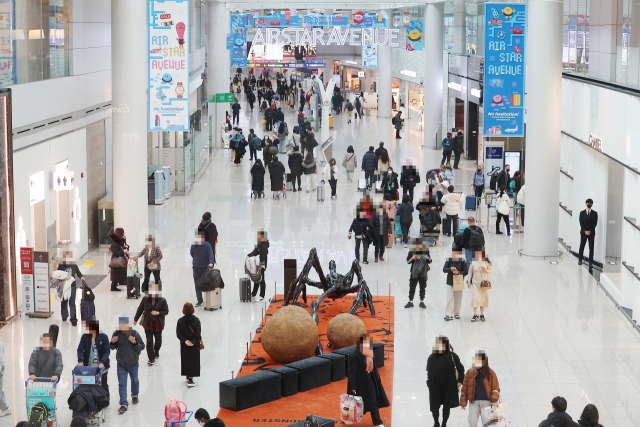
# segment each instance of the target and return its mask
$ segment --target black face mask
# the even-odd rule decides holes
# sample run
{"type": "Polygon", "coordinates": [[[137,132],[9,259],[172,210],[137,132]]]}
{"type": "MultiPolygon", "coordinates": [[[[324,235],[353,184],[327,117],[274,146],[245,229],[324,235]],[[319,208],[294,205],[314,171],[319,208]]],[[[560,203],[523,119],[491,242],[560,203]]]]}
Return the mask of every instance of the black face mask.
{"type": "Polygon", "coordinates": [[[585,205],[590,209],[592,206],[592,205],[593,204],[589,203],[585,205]]]}

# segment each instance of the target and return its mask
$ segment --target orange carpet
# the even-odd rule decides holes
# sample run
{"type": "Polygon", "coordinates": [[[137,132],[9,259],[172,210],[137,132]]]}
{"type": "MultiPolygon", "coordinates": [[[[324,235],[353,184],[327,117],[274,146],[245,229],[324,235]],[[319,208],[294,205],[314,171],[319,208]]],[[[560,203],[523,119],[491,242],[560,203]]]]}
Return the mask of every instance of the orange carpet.
{"type": "MultiPolygon", "coordinates": [[[[339,423],[339,396],[347,391],[347,378],[341,381],[333,382],[328,385],[288,397],[284,397],[276,401],[237,412],[221,409],[218,415],[228,427],[238,427],[270,425],[275,426],[285,426],[304,419],[310,414],[332,419],[339,423]]],[[[393,402],[394,324],[393,297],[374,297],[375,316],[371,316],[370,310],[361,306],[357,312],[357,316],[364,321],[368,331],[374,342],[385,343],[385,365],[378,370],[389,401],[393,402]]],[[[248,375],[254,372],[281,365],[271,359],[264,350],[260,342],[260,334],[265,321],[283,306],[283,295],[277,295],[270,304],[263,322],[257,330],[249,351],[249,356],[245,358],[238,376],[248,375]]],[[[353,296],[334,300],[325,299],[318,310],[320,320],[318,327],[322,345],[325,352],[332,351],[326,348],[328,341],[326,334],[328,322],[338,314],[348,312],[353,304],[353,296]]],[[[380,409],[386,427],[391,426],[391,407],[380,409]]],[[[370,414],[365,414],[362,422],[353,424],[355,426],[372,426],[370,414]]],[[[310,312],[310,304],[318,297],[309,295],[306,305],[300,300],[301,306],[310,312]]]]}

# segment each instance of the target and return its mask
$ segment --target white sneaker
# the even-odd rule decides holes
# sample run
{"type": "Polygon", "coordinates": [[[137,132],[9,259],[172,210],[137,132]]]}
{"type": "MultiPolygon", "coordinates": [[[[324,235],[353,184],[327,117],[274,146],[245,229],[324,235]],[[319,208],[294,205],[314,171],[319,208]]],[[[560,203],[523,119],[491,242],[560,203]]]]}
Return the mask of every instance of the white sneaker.
{"type": "Polygon", "coordinates": [[[256,302],[262,301],[265,298],[258,296],[254,296],[256,297],[252,297],[253,301],[256,302]]]}
{"type": "Polygon", "coordinates": [[[10,407],[8,407],[4,410],[0,411],[0,417],[2,417],[6,416],[11,415],[12,412],[10,407]]]}

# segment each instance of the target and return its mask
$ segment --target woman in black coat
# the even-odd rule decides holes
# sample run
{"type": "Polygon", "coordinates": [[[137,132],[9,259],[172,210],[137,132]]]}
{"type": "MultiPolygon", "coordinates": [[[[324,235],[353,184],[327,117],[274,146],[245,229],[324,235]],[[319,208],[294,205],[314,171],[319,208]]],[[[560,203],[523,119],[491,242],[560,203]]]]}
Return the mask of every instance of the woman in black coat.
{"type": "Polygon", "coordinates": [[[162,345],[162,334],[165,324],[165,317],[169,312],[168,305],[166,299],[161,296],[161,285],[158,283],[152,283],[149,287],[149,294],[142,299],[134,317],[134,324],[135,326],[143,314],[144,316],[141,325],[144,329],[147,342],[146,347],[148,358],[148,365],[152,367],[155,363],[155,359],[159,357],[159,352],[162,345]]]}
{"type": "Polygon", "coordinates": [[[263,154],[263,158],[264,168],[268,168],[270,161],[271,163],[272,157],[273,155],[269,153],[269,148],[272,144],[272,143],[271,139],[267,136],[265,135],[260,146],[261,146],[263,154]]]}
{"type": "Polygon", "coordinates": [[[284,165],[278,160],[278,156],[274,155],[272,161],[269,166],[270,179],[271,183],[271,190],[273,193],[273,197],[277,199],[280,197],[280,193],[284,186],[284,175],[286,172],[284,165]]]}
{"type": "Polygon", "coordinates": [[[181,366],[181,375],[186,377],[188,387],[196,386],[192,378],[200,376],[200,352],[201,330],[201,324],[198,318],[193,315],[195,310],[192,304],[188,302],[184,304],[182,311],[184,316],[178,320],[176,328],[176,335],[180,342],[181,366]]]}
{"type": "Polygon", "coordinates": [[[261,160],[257,159],[250,171],[252,178],[252,191],[255,197],[258,198],[262,197],[264,190],[264,176],[266,172],[261,160]]]}
{"type": "Polygon", "coordinates": [[[373,350],[371,341],[368,335],[364,334],[359,337],[359,342],[354,351],[351,357],[348,372],[348,381],[347,394],[359,396],[362,398],[364,406],[363,413],[371,412],[372,421],[374,426],[384,426],[379,413],[379,408],[389,407],[390,403],[384,389],[377,369],[373,360],[373,350]]]}
{"type": "Polygon", "coordinates": [[[288,163],[291,175],[291,180],[293,188],[293,192],[302,191],[301,186],[301,176],[303,172],[302,164],[303,160],[303,155],[299,152],[299,148],[296,144],[292,151],[288,153],[288,163]],[[298,190],[296,190],[296,182],[297,180],[298,190]]]}
{"type": "Polygon", "coordinates": [[[122,291],[118,287],[118,285],[126,285],[127,272],[128,252],[129,247],[126,243],[125,231],[121,228],[116,228],[110,236],[111,243],[110,248],[111,256],[111,260],[117,259],[121,258],[125,264],[121,267],[110,267],[111,291],[122,291]]]}
{"type": "Polygon", "coordinates": [[[429,357],[427,363],[427,384],[429,391],[430,410],[434,418],[435,426],[440,426],[445,427],[450,414],[450,409],[459,406],[459,390],[462,385],[464,379],[465,371],[457,354],[455,354],[451,346],[447,337],[440,336],[436,338],[436,345],[433,352],[429,357]],[[443,408],[443,420],[441,425],[439,422],[439,409],[441,405],[443,408]]]}

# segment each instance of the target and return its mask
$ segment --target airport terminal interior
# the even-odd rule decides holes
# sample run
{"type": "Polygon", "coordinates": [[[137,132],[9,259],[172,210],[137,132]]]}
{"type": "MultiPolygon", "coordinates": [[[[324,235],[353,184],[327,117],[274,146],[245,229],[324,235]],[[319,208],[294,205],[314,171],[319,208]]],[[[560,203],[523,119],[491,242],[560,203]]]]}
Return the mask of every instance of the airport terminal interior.
{"type": "Polygon", "coordinates": [[[0,325],[0,426],[302,426],[489,427],[640,426],[640,257],[640,121],[640,12],[625,0],[531,0],[519,2],[485,2],[480,0],[336,2],[332,0],[10,0],[0,1],[0,325]]]}

